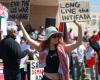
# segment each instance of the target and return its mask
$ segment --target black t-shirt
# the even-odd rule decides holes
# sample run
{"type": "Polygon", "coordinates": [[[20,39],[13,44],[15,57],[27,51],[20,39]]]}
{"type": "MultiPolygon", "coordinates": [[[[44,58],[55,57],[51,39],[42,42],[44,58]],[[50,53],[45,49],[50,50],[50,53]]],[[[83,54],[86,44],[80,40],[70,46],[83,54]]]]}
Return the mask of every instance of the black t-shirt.
{"type": "Polygon", "coordinates": [[[49,52],[46,58],[46,66],[44,68],[44,72],[53,73],[57,73],[58,72],[59,64],[59,58],[56,50],[49,50],[49,52]]]}

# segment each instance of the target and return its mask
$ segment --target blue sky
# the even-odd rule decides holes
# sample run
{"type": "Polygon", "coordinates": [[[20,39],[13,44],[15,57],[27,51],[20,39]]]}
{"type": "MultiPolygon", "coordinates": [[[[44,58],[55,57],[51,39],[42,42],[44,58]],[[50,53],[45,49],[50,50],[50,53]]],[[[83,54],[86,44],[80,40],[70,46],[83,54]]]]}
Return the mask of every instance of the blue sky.
{"type": "Polygon", "coordinates": [[[95,12],[99,12],[100,14],[100,0],[88,0],[90,1],[90,5],[91,11],[95,12]]]}

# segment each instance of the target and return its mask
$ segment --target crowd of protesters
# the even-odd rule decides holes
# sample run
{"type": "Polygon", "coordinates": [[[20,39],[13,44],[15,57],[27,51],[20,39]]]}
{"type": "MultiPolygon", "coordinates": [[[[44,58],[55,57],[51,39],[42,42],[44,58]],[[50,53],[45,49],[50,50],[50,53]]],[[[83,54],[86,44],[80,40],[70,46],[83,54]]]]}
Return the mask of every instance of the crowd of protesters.
{"type": "MultiPolygon", "coordinates": [[[[2,59],[4,68],[3,67],[4,80],[31,80],[30,77],[30,64],[31,60],[34,60],[34,55],[36,54],[40,54],[36,57],[39,61],[39,62],[44,68],[43,76],[42,76],[41,80],[85,80],[87,77],[85,68],[89,68],[92,69],[90,73],[91,74],[90,78],[92,79],[90,80],[100,80],[100,31],[93,31],[93,35],[91,36],[89,35],[89,31],[84,31],[84,33],[82,36],[82,26],[76,21],[72,21],[76,26],[78,30],[78,32],[75,32],[79,35],[78,36],[74,36],[72,27],[70,30],[64,34],[58,30],[55,26],[50,26],[47,28],[41,25],[39,28],[40,29],[33,29],[31,25],[32,24],[27,24],[24,28],[24,24],[23,23],[15,20],[15,22],[16,24],[11,25],[7,25],[7,35],[1,40],[0,41],[0,59],[2,59]],[[66,36],[68,41],[65,41],[63,37],[66,36]],[[97,61],[97,66],[96,64],[97,61]],[[27,74],[27,78],[26,76],[27,74]]],[[[0,28],[0,40],[2,37],[2,31],[0,28]]],[[[2,5],[0,4],[0,9],[2,13],[2,5]]],[[[7,17],[8,17],[8,15],[4,15],[7,17]]]]}
{"type": "Polygon", "coordinates": [[[76,43],[67,44],[63,41],[62,32],[57,31],[56,27],[51,26],[45,29],[45,33],[46,35],[44,36],[44,40],[41,42],[37,42],[39,41],[34,40],[29,36],[22,23],[20,23],[21,27],[22,30],[24,34],[27,41],[33,46],[40,51],[39,53],[39,57],[40,65],[41,63],[44,67],[44,74],[42,80],[56,80],[54,79],[59,80],[69,80],[69,72],[66,57],[67,59],[66,54],[70,54],[72,51],[72,50],[76,48],[81,44],[82,40],[82,30],[80,25],[75,21],[73,22],[77,25],[78,29],[78,38],[76,42],[76,43]]]}
{"type": "MultiPolygon", "coordinates": [[[[96,31],[93,31],[93,35],[90,36],[89,33],[89,31],[84,31],[83,39],[82,42],[79,47],[78,47],[71,52],[71,56],[70,54],[65,55],[67,56],[67,61],[69,69],[68,72],[69,70],[69,77],[73,79],[74,80],[75,77],[77,77],[76,80],[85,79],[86,75],[85,71],[85,67],[89,68],[91,69],[95,67],[98,68],[98,72],[95,71],[97,70],[91,71],[93,72],[89,74],[94,74],[91,76],[91,80],[92,79],[94,80],[93,76],[95,76],[95,79],[97,79],[96,77],[96,73],[99,74],[99,70],[100,71],[96,64],[96,60],[97,56],[98,56],[100,55],[96,53],[98,53],[98,49],[97,47],[100,47],[96,44],[99,44],[98,41],[99,43],[99,36],[96,43],[96,40],[94,42],[95,44],[93,44],[93,42],[91,44],[91,40],[95,39],[96,38],[92,38],[98,35],[96,31]],[[74,72],[76,72],[77,75],[76,76],[74,72]],[[96,48],[97,50],[95,50],[95,46],[96,48]],[[76,67],[76,71],[72,71],[75,70],[76,67]]],[[[75,36],[73,37],[72,33],[71,35],[72,30],[71,28],[71,32],[69,29],[69,35],[67,32],[67,35],[71,38],[67,38],[72,42],[69,43],[76,43],[77,41],[77,37],[79,36],[75,36]]],[[[42,41],[44,40],[42,38],[41,40],[41,35],[43,36],[45,33],[45,32],[41,34],[40,33],[36,30],[36,34],[35,33],[36,37],[38,35],[38,37],[39,38],[35,38],[35,40],[42,41]],[[37,31],[39,33],[39,35],[38,33],[37,35],[37,31]]],[[[32,34],[31,37],[32,39],[32,34]]],[[[32,45],[32,42],[31,43],[32,45]]]]}
{"type": "MultiPolygon", "coordinates": [[[[63,33],[58,31],[56,27],[50,26],[52,27],[45,28],[44,26],[40,26],[39,29],[32,29],[31,25],[29,23],[24,29],[24,27],[21,21],[18,25],[8,26],[7,29],[7,35],[2,41],[1,39],[0,45],[1,45],[2,42],[2,48],[0,47],[0,51],[1,53],[1,48],[3,54],[0,58],[4,59],[3,60],[4,68],[4,76],[5,80],[25,80],[26,78],[26,72],[28,80],[30,80],[30,60],[34,60],[33,54],[34,55],[35,53],[39,53],[39,55],[38,59],[39,59],[41,64],[43,64],[44,68],[44,74],[42,79],[40,80],[71,80],[69,79],[76,80],[80,80],[85,79],[86,75],[85,71],[85,67],[92,68],[94,68],[96,65],[96,59],[98,55],[98,71],[97,69],[98,80],[100,79],[100,56],[99,43],[100,45],[99,36],[100,32],[93,31],[93,35],[91,36],[89,35],[89,31],[84,31],[84,35],[82,37],[82,30],[80,25],[75,21],[74,22],[78,28],[78,36],[74,36],[71,34],[73,31],[71,28],[68,33],[65,34],[68,35],[69,44],[64,42],[63,37],[63,33]]],[[[93,78],[93,76],[92,75],[91,78],[93,80],[97,80],[93,78]]],[[[2,34],[2,31],[0,31],[0,34],[2,34]]],[[[89,74],[91,74],[94,72],[92,71],[93,72],[89,74]]]]}

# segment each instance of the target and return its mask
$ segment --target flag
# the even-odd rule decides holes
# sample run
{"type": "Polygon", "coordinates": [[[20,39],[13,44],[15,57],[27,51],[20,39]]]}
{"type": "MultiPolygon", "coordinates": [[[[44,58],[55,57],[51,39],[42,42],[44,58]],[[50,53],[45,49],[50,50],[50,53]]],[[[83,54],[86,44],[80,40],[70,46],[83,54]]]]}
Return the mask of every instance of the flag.
{"type": "Polygon", "coordinates": [[[91,40],[91,41],[95,42],[99,40],[100,39],[99,34],[100,32],[98,32],[98,34],[94,36],[91,40]]]}
{"type": "Polygon", "coordinates": [[[66,43],[68,43],[67,34],[67,27],[65,22],[61,23],[63,22],[60,22],[58,30],[59,32],[63,32],[63,38],[66,43]]]}
{"type": "Polygon", "coordinates": [[[67,27],[65,22],[61,24],[63,24],[63,38],[66,43],[68,43],[68,37],[67,32],[68,34],[67,29],[67,27]]]}
{"type": "Polygon", "coordinates": [[[63,32],[63,26],[61,21],[58,29],[59,32],[63,32]]]}

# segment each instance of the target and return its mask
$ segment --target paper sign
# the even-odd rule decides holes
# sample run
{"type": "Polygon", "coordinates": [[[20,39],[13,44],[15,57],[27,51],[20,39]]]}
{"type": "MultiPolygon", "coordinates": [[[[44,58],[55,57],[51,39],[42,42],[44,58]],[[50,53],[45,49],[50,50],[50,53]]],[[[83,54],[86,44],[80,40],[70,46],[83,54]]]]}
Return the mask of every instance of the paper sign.
{"type": "Polygon", "coordinates": [[[14,19],[23,20],[28,20],[29,18],[30,4],[30,0],[12,0],[10,4],[10,13],[9,17],[12,21],[12,19],[16,20],[14,19]]]}
{"type": "Polygon", "coordinates": [[[44,70],[42,66],[41,67],[38,60],[33,60],[30,65],[31,72],[30,70],[31,77],[30,75],[31,79],[32,80],[41,80],[41,79],[43,75],[43,70],[44,70]]]}
{"type": "Polygon", "coordinates": [[[62,22],[75,21],[73,20],[82,21],[90,20],[89,9],[89,2],[87,1],[79,1],[81,2],[77,1],[63,1],[59,2],[59,7],[60,21],[62,22]]]}

